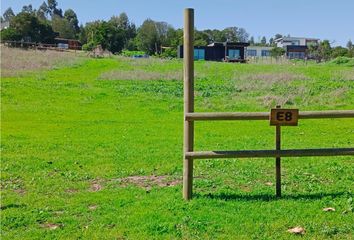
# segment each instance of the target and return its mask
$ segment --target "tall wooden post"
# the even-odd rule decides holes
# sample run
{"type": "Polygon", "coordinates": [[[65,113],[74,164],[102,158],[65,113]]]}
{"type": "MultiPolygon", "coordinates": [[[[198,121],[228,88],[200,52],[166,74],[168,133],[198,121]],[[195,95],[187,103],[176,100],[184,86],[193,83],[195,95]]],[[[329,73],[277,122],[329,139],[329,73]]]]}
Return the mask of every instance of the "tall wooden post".
{"type": "MultiPolygon", "coordinates": [[[[276,195],[277,197],[281,197],[281,159],[280,157],[276,157],[276,195]]],[[[280,125],[276,125],[276,150],[281,150],[281,127],[280,125]]],[[[279,105],[275,107],[278,108],[282,108],[279,105]]]]}
{"type": "Polygon", "coordinates": [[[186,201],[192,198],[193,172],[193,159],[186,157],[186,152],[193,151],[194,137],[194,121],[186,121],[186,114],[194,112],[194,9],[188,8],[184,10],[184,46],[183,50],[184,66],[184,151],[183,174],[183,196],[186,201]]]}

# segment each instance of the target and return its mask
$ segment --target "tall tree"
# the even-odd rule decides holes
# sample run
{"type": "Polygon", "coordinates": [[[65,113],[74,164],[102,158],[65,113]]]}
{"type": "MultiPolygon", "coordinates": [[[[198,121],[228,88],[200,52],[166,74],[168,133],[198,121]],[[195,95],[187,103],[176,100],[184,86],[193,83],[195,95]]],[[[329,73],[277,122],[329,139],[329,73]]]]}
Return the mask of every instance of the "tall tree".
{"type": "Polygon", "coordinates": [[[47,2],[43,2],[40,6],[37,12],[37,17],[41,20],[45,21],[47,18],[50,11],[47,4],[45,3],[47,2]]]}
{"type": "Polygon", "coordinates": [[[22,12],[25,12],[33,14],[35,11],[34,12],[33,8],[31,4],[27,5],[24,5],[22,8],[22,12]]]}
{"type": "Polygon", "coordinates": [[[238,41],[243,42],[247,42],[249,37],[249,35],[245,29],[243,28],[238,28],[237,34],[238,40],[238,41]]]}
{"type": "Polygon", "coordinates": [[[11,20],[15,15],[11,7],[9,8],[4,12],[3,17],[4,21],[8,21],[10,22],[11,20]]]}
{"type": "Polygon", "coordinates": [[[270,52],[272,57],[278,58],[277,59],[285,54],[285,49],[279,47],[276,47],[272,48],[270,52]]]}
{"type": "Polygon", "coordinates": [[[89,50],[97,46],[97,45],[101,45],[103,49],[106,49],[114,53],[120,52],[123,48],[124,44],[123,35],[124,34],[122,30],[117,30],[110,22],[102,21],[97,21],[86,24],[85,30],[87,34],[87,43],[84,47],[89,50]]]}
{"type": "Polygon", "coordinates": [[[62,10],[59,8],[57,8],[58,4],[56,0],[47,0],[47,3],[50,15],[53,17],[56,15],[62,17],[63,17],[62,10]]]}
{"type": "Polygon", "coordinates": [[[16,32],[20,36],[22,40],[34,42],[40,42],[49,43],[53,42],[55,35],[50,25],[42,22],[33,14],[25,12],[21,12],[12,19],[10,23],[10,29],[16,32]]]}
{"type": "Polygon", "coordinates": [[[52,20],[52,26],[54,31],[58,33],[59,33],[59,37],[64,38],[71,39],[75,38],[76,34],[75,30],[72,26],[70,22],[65,18],[61,18],[61,17],[57,15],[53,15],[52,20]]]}
{"type": "Polygon", "coordinates": [[[204,31],[200,31],[196,30],[194,32],[194,39],[195,37],[194,45],[197,46],[204,46],[208,45],[208,44],[210,40],[209,36],[204,31]]]}
{"type": "Polygon", "coordinates": [[[254,37],[252,35],[249,41],[249,44],[252,45],[256,44],[255,43],[254,37]]]}
{"type": "Polygon", "coordinates": [[[159,44],[159,34],[156,28],[156,25],[154,21],[150,19],[146,19],[138,30],[138,33],[136,38],[137,42],[138,49],[144,51],[149,54],[153,54],[153,53],[157,52],[157,47],[159,44]]]}
{"type": "Polygon", "coordinates": [[[308,53],[310,57],[315,59],[317,62],[326,61],[330,59],[331,55],[331,48],[330,43],[328,40],[324,40],[317,45],[312,45],[308,46],[308,53]]]}
{"type": "Polygon", "coordinates": [[[353,44],[351,40],[349,40],[346,46],[347,46],[348,50],[351,51],[353,50],[353,44]]]}
{"type": "Polygon", "coordinates": [[[266,46],[267,42],[266,38],[264,35],[261,40],[261,45],[266,46]]]}
{"type": "Polygon", "coordinates": [[[117,31],[123,31],[124,33],[124,45],[126,48],[129,44],[129,41],[131,44],[131,39],[135,38],[136,34],[136,28],[134,24],[130,22],[128,17],[126,13],[122,12],[119,16],[112,16],[109,22],[117,31]]]}
{"type": "Polygon", "coordinates": [[[274,46],[274,39],[272,36],[269,40],[269,44],[270,46],[274,46]]]}
{"type": "Polygon", "coordinates": [[[223,33],[226,39],[226,41],[231,42],[235,42],[239,41],[238,34],[238,28],[236,27],[228,27],[223,30],[223,33]]]}
{"type": "Polygon", "coordinates": [[[348,50],[347,56],[350,57],[354,57],[354,49],[353,44],[351,40],[349,40],[346,46],[347,46],[348,50]]]}
{"type": "Polygon", "coordinates": [[[79,22],[76,14],[73,9],[67,9],[64,14],[64,18],[68,21],[72,28],[75,33],[78,33],[79,29],[79,24],[78,26],[79,22]]]}

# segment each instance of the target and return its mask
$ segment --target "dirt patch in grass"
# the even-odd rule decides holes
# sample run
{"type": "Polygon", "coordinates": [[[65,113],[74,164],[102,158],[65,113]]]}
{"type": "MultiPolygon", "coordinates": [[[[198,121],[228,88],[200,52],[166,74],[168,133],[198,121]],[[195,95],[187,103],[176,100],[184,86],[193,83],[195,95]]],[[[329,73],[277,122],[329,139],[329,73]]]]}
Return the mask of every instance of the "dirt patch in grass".
{"type": "Polygon", "coordinates": [[[62,224],[46,223],[39,225],[43,228],[51,230],[54,230],[63,226],[62,224]]]}
{"type": "Polygon", "coordinates": [[[99,207],[96,205],[92,205],[88,206],[88,209],[91,211],[93,211],[97,209],[99,207]]]}
{"type": "Polygon", "coordinates": [[[26,50],[15,48],[11,48],[1,45],[1,77],[11,77],[20,75],[22,73],[29,71],[46,69],[50,69],[56,66],[66,65],[70,65],[76,63],[80,59],[81,53],[67,52],[50,51],[50,50],[45,51],[41,50],[26,50]]]}
{"type": "Polygon", "coordinates": [[[170,176],[157,176],[154,175],[150,176],[131,176],[126,178],[116,179],[122,187],[123,186],[127,186],[131,184],[134,185],[144,188],[148,188],[153,186],[164,187],[175,186],[181,183],[181,180],[173,179],[172,180],[170,176]]]}
{"type": "Polygon", "coordinates": [[[92,182],[90,187],[90,191],[95,192],[100,191],[102,188],[102,186],[100,182],[96,181],[92,182]]]}
{"type": "Polygon", "coordinates": [[[152,175],[150,176],[131,176],[124,178],[111,179],[107,180],[101,180],[103,179],[92,181],[90,187],[90,191],[95,192],[99,191],[105,186],[103,185],[108,185],[112,187],[116,187],[117,185],[124,188],[130,186],[136,186],[142,188],[146,190],[150,190],[153,187],[170,187],[175,186],[181,183],[183,181],[182,180],[174,178],[170,176],[166,175],[156,176],[157,175],[152,175]]]}
{"type": "Polygon", "coordinates": [[[24,196],[26,194],[26,190],[21,188],[20,189],[16,189],[13,191],[22,196],[24,196]]]}

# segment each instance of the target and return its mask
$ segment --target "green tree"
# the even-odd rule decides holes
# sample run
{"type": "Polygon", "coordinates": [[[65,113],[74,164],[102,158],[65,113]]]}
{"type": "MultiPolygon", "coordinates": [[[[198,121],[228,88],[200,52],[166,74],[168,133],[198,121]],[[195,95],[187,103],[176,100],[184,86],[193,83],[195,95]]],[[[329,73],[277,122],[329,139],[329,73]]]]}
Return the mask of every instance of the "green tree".
{"type": "Polygon", "coordinates": [[[235,42],[239,41],[238,34],[238,28],[236,27],[230,27],[226,28],[222,31],[224,36],[226,40],[226,41],[231,42],[235,42]]]}
{"type": "Polygon", "coordinates": [[[114,53],[121,52],[124,46],[124,32],[121,30],[117,30],[110,22],[102,21],[96,21],[87,24],[85,28],[87,39],[87,43],[85,46],[87,50],[90,50],[98,45],[101,45],[103,49],[109,50],[114,53]]]}
{"type": "Polygon", "coordinates": [[[50,14],[52,18],[56,15],[57,16],[63,17],[62,10],[59,8],[57,8],[58,4],[56,0],[47,0],[47,4],[49,12],[49,14],[50,14]]]}
{"type": "Polygon", "coordinates": [[[73,39],[76,37],[76,33],[75,30],[69,21],[65,18],[61,18],[60,16],[56,15],[55,14],[52,18],[52,27],[54,31],[58,33],[61,38],[73,39]]]}
{"type": "Polygon", "coordinates": [[[34,14],[35,13],[35,9],[34,11],[33,8],[31,4],[27,5],[26,5],[22,7],[22,12],[31,13],[29,14],[34,14]]]}
{"type": "Polygon", "coordinates": [[[238,28],[237,33],[237,37],[238,41],[243,42],[248,42],[249,35],[245,29],[243,28],[238,28]]]}
{"type": "Polygon", "coordinates": [[[318,62],[324,61],[328,61],[331,57],[331,53],[332,49],[331,48],[330,43],[328,40],[324,40],[317,45],[312,45],[308,46],[308,55],[309,57],[314,59],[318,62]]]}
{"type": "Polygon", "coordinates": [[[82,44],[86,44],[87,42],[87,35],[86,28],[82,25],[80,25],[79,30],[78,39],[82,44]]]}
{"type": "Polygon", "coordinates": [[[16,32],[16,36],[20,35],[22,40],[35,42],[52,43],[55,37],[55,34],[52,28],[49,24],[41,22],[35,15],[25,12],[21,12],[12,19],[10,23],[10,29],[16,32]]]}
{"type": "Polygon", "coordinates": [[[79,24],[78,26],[79,22],[76,14],[73,9],[67,9],[64,13],[64,17],[69,23],[74,33],[76,34],[78,33],[80,29],[79,28],[79,24]]]}
{"type": "Polygon", "coordinates": [[[255,43],[254,37],[252,35],[249,41],[249,44],[252,45],[256,44],[255,43]]]}
{"type": "Polygon", "coordinates": [[[349,40],[346,46],[347,46],[348,50],[347,56],[350,57],[354,57],[354,49],[353,44],[351,40],[349,40]]]}
{"type": "Polygon", "coordinates": [[[194,32],[194,46],[205,46],[209,44],[210,39],[208,35],[208,33],[207,35],[204,31],[200,31],[196,30],[194,32]]]}
{"type": "Polygon", "coordinates": [[[278,58],[284,55],[285,53],[285,49],[279,47],[275,47],[273,48],[272,48],[270,52],[272,57],[278,58]]]}
{"type": "Polygon", "coordinates": [[[266,46],[267,45],[267,41],[265,36],[263,36],[261,40],[261,44],[262,46],[266,46]]]}
{"type": "Polygon", "coordinates": [[[15,15],[12,9],[13,8],[9,8],[4,12],[3,16],[3,20],[6,21],[10,22],[11,20],[15,15]]]}
{"type": "Polygon", "coordinates": [[[331,52],[331,57],[334,58],[346,56],[348,55],[348,49],[340,46],[336,46],[338,47],[333,48],[331,52]]]}
{"type": "Polygon", "coordinates": [[[126,13],[122,12],[119,16],[113,16],[109,21],[109,23],[113,25],[116,30],[120,32],[124,32],[123,36],[124,38],[124,47],[127,48],[132,48],[133,44],[131,43],[133,43],[132,39],[135,38],[136,34],[136,29],[135,24],[131,23],[126,13]]]}
{"type": "Polygon", "coordinates": [[[14,28],[9,28],[1,30],[1,35],[0,33],[1,41],[20,41],[22,38],[21,34],[17,32],[14,28]]]}
{"type": "Polygon", "coordinates": [[[37,16],[40,20],[44,21],[47,20],[47,17],[49,13],[49,9],[47,4],[45,3],[47,2],[43,2],[40,6],[38,10],[37,11],[37,16]]]}
{"type": "Polygon", "coordinates": [[[351,40],[349,40],[346,46],[347,46],[348,50],[351,51],[353,50],[353,44],[351,40]]]}
{"type": "Polygon", "coordinates": [[[270,46],[274,46],[274,44],[275,46],[274,39],[272,36],[269,40],[269,44],[270,46]]]}
{"type": "Polygon", "coordinates": [[[156,25],[154,21],[150,19],[146,19],[138,30],[137,36],[136,37],[137,45],[138,49],[145,52],[149,54],[153,54],[158,51],[157,50],[157,46],[160,45],[159,38],[159,34],[157,30],[156,25]]]}

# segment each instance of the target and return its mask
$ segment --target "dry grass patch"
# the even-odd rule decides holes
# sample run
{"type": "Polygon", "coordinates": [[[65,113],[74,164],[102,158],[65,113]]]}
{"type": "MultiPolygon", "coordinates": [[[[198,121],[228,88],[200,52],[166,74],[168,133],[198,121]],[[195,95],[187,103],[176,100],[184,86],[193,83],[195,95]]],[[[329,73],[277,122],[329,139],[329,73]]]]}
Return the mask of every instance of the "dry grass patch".
{"type": "Polygon", "coordinates": [[[234,75],[233,80],[237,82],[236,83],[237,89],[239,89],[243,91],[252,90],[264,90],[272,88],[272,86],[276,84],[279,85],[290,85],[292,81],[297,80],[309,80],[309,78],[302,74],[298,74],[286,72],[281,72],[279,73],[272,73],[250,74],[238,76],[237,77],[237,73],[234,73],[234,75]]]}
{"type": "Polygon", "coordinates": [[[7,47],[1,45],[1,77],[9,77],[16,76],[22,73],[29,71],[37,70],[48,69],[52,68],[58,65],[70,65],[76,63],[81,55],[81,53],[66,52],[35,50],[27,50],[15,48],[11,48],[7,47]]]}
{"type": "Polygon", "coordinates": [[[154,72],[142,70],[137,70],[125,71],[119,70],[116,70],[108,72],[102,74],[99,78],[101,80],[182,80],[183,76],[181,75],[183,75],[182,71],[160,72],[154,72]]]}

